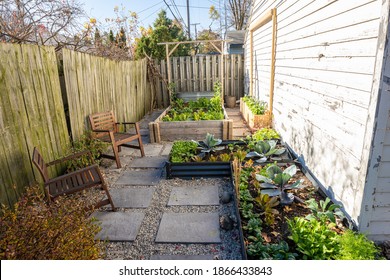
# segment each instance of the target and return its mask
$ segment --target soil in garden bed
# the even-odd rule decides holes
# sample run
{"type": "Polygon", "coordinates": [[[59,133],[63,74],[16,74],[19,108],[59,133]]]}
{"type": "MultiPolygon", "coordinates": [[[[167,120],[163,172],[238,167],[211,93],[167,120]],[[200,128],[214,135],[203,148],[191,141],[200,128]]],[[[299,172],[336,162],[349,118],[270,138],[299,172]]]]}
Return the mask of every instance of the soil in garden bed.
{"type": "MultiPolygon", "coordinates": [[[[309,210],[304,202],[312,197],[318,202],[325,199],[313,186],[311,182],[307,178],[300,170],[294,177],[298,180],[303,178],[304,182],[305,188],[290,191],[299,199],[303,201],[301,202],[294,201],[291,205],[285,206],[279,205],[274,208],[280,213],[275,216],[275,223],[271,226],[266,225],[266,223],[262,223],[262,234],[265,242],[272,243],[279,243],[284,240],[291,245],[290,241],[288,237],[290,234],[288,228],[287,220],[292,219],[295,217],[304,217],[311,213],[310,208],[309,210]]],[[[253,197],[257,197],[257,189],[256,191],[252,185],[249,189],[253,197]]],[[[256,205],[253,212],[258,213],[262,212],[256,205]]]]}

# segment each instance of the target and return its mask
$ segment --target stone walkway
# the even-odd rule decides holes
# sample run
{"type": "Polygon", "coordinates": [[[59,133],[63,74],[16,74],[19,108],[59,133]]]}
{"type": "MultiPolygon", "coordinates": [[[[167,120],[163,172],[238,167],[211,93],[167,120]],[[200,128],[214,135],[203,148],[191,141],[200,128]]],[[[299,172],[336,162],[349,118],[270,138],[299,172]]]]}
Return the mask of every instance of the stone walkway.
{"type": "MultiPolygon", "coordinates": [[[[205,179],[199,184],[193,181],[173,180],[165,180],[165,172],[164,167],[173,143],[149,144],[147,124],[161,112],[157,111],[140,122],[146,156],[141,158],[138,150],[123,148],[120,154],[123,167],[117,170],[114,161],[104,162],[102,169],[110,185],[110,192],[118,212],[113,212],[108,208],[99,209],[93,215],[101,224],[102,229],[97,238],[103,240],[108,240],[111,249],[106,258],[113,259],[129,259],[133,258],[144,259],[212,259],[224,257],[230,259],[241,258],[239,233],[236,222],[236,228],[228,232],[220,228],[220,221],[224,211],[230,207],[227,212],[228,218],[233,216],[232,201],[229,206],[221,206],[220,200],[229,184],[221,180],[213,181],[209,185],[205,179]],[[228,245],[229,237],[234,243],[232,248],[226,248],[227,252],[223,252],[228,245]],[[178,246],[181,250],[175,250],[178,246]],[[188,248],[187,252],[184,248],[188,248]]],[[[231,221],[238,221],[234,216],[231,221]]]]}

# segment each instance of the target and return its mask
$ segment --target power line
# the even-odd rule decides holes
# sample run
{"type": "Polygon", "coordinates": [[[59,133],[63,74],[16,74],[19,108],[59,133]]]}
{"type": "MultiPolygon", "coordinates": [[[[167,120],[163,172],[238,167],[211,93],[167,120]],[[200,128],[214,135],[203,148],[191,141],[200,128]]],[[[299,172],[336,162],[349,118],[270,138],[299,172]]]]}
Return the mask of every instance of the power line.
{"type": "Polygon", "coordinates": [[[145,20],[156,14],[156,12],[158,12],[161,8],[162,10],[162,6],[159,7],[159,8],[152,13],[150,14],[142,20],[139,21],[144,23],[145,20]]]}
{"type": "Polygon", "coordinates": [[[171,2],[173,5],[175,9],[178,14],[180,19],[181,19],[181,23],[186,27],[185,22],[184,24],[184,20],[178,8],[177,7],[177,6],[174,0],[171,0],[171,2]]]}
{"type": "MultiPolygon", "coordinates": [[[[205,7],[193,6],[189,6],[189,8],[205,9],[210,9],[210,7],[205,7]]],[[[175,5],[178,7],[186,7],[188,6],[182,5],[175,5]]]]}
{"type": "Polygon", "coordinates": [[[143,10],[139,12],[136,13],[139,14],[152,8],[156,6],[161,4],[160,0],[159,2],[143,10]]]}

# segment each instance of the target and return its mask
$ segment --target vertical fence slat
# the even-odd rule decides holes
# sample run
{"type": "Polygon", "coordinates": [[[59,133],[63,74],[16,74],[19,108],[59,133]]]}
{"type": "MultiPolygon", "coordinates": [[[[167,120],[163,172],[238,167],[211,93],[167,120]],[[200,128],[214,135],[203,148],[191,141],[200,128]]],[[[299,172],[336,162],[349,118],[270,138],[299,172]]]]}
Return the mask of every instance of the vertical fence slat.
{"type": "MultiPolygon", "coordinates": [[[[209,91],[213,91],[213,86],[216,81],[221,81],[222,76],[224,76],[224,81],[225,94],[235,95],[238,99],[243,96],[244,90],[243,91],[244,81],[243,64],[244,62],[243,55],[224,55],[224,64],[221,68],[221,55],[207,55],[205,56],[170,57],[170,62],[172,65],[172,81],[175,83],[177,92],[186,92],[209,91]]],[[[167,67],[164,59],[160,63],[160,72],[165,79],[167,79],[167,67]]],[[[160,79],[157,83],[157,86],[164,87],[164,83],[160,79]]],[[[160,89],[158,94],[164,93],[164,89],[160,89]]]]}
{"type": "Polygon", "coordinates": [[[27,45],[0,44],[0,58],[2,62],[0,66],[0,90],[1,94],[0,101],[0,176],[0,201],[11,206],[17,199],[26,186],[32,184],[34,180],[41,180],[31,163],[31,156],[34,145],[39,148],[48,162],[66,151],[69,147],[69,141],[60,86],[56,57],[53,47],[43,47],[27,45]]]}
{"type": "Polygon", "coordinates": [[[76,52],[64,50],[63,54],[65,75],[71,77],[75,75],[72,72],[76,73],[76,79],[66,79],[67,93],[69,101],[71,125],[72,134],[75,139],[79,138],[88,127],[87,118],[89,114],[109,110],[114,110],[118,121],[137,121],[141,119],[149,108],[146,108],[151,101],[152,90],[147,85],[147,74],[146,61],[116,61],[76,52]]]}

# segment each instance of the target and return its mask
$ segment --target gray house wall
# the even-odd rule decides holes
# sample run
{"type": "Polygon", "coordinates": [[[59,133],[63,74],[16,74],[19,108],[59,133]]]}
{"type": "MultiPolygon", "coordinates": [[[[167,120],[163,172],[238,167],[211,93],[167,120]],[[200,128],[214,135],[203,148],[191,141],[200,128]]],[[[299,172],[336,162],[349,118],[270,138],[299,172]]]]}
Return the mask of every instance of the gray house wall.
{"type": "MultiPolygon", "coordinates": [[[[271,9],[277,8],[277,23],[274,98],[274,127],[299,156],[301,161],[309,168],[335,202],[341,203],[352,221],[362,230],[368,233],[373,239],[383,240],[390,231],[388,208],[383,208],[382,218],[376,216],[378,227],[383,229],[373,232],[373,213],[365,209],[373,206],[375,201],[381,200],[381,205],[390,205],[389,177],[390,169],[390,162],[381,161],[378,171],[378,182],[382,182],[382,194],[372,198],[367,194],[374,189],[368,186],[369,163],[374,151],[372,145],[377,116],[377,104],[389,102],[378,97],[382,79],[383,57],[385,47],[380,34],[387,31],[388,1],[301,0],[285,1],[278,1],[253,1],[252,13],[250,21],[254,22],[271,9]]],[[[269,22],[254,32],[254,80],[253,95],[262,100],[268,101],[270,89],[272,23],[269,22]]],[[[250,58],[249,36],[246,36],[245,48],[246,70],[246,90],[248,90],[250,58]]],[[[387,143],[379,153],[387,158],[389,152],[387,143]]],[[[389,112],[384,107],[381,112],[389,112]]]]}

